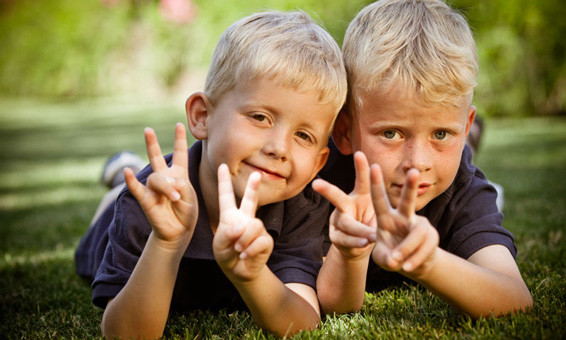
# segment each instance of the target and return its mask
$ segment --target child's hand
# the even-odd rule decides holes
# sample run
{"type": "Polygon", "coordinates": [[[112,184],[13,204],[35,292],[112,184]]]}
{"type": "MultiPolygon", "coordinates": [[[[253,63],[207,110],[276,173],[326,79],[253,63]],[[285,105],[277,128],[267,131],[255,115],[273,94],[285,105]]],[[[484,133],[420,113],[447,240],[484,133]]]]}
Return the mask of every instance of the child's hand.
{"type": "Polygon", "coordinates": [[[427,273],[434,264],[435,256],[439,240],[438,232],[426,218],[415,214],[419,173],[414,169],[409,170],[406,176],[406,183],[403,187],[400,200],[397,209],[392,209],[385,190],[382,174],[379,165],[375,164],[371,166],[371,190],[378,228],[376,245],[372,253],[372,257],[376,264],[389,271],[398,271],[411,278],[416,278],[427,273]]]}
{"type": "Polygon", "coordinates": [[[257,207],[258,195],[257,191],[261,180],[261,175],[255,171],[249,176],[244,195],[241,201],[240,208],[237,208],[228,167],[225,163],[218,168],[219,212],[219,224],[213,242],[213,250],[216,261],[229,278],[244,281],[252,280],[257,277],[266,264],[273,249],[273,239],[267,232],[261,220],[255,217],[257,207]]]}
{"type": "Polygon", "coordinates": [[[337,187],[323,180],[318,179],[313,182],[313,189],[322,195],[332,203],[336,208],[330,218],[329,236],[332,243],[345,257],[352,258],[369,255],[376,239],[376,221],[371,198],[369,165],[365,156],[361,151],[354,154],[354,161],[356,172],[356,180],[354,189],[348,196],[337,187]]]}
{"type": "Polygon", "coordinates": [[[174,242],[191,239],[198,216],[198,203],[196,195],[188,177],[188,156],[186,134],[184,124],[178,123],[175,130],[175,138],[172,165],[168,167],[164,159],[154,131],[150,127],[144,130],[147,152],[153,172],[148,178],[146,187],[138,181],[131,169],[125,169],[124,173],[128,187],[141,206],[153,229],[154,234],[160,239],[167,242],[174,242]]]}

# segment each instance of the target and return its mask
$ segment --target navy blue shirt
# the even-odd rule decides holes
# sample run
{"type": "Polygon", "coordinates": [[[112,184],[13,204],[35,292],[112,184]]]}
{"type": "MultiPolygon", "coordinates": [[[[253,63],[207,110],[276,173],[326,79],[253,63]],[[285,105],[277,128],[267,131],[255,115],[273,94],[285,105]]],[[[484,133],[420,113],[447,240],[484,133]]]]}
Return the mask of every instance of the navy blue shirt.
{"type": "MultiPolygon", "coordinates": [[[[513,236],[509,231],[502,227],[503,215],[498,209],[496,204],[497,192],[487,181],[484,174],[476,167],[471,164],[471,149],[466,145],[463,152],[459,168],[453,182],[446,191],[427,204],[424,208],[416,213],[425,216],[438,231],[440,239],[439,244],[440,248],[466,259],[477,251],[489,245],[499,244],[508,248],[512,255],[516,258],[516,248],[513,236]]],[[[331,152],[327,164],[319,174],[322,178],[340,187],[344,192],[349,193],[353,190],[355,181],[355,170],[352,155],[342,155],[333,143],[330,143],[331,152]]],[[[370,260],[366,289],[372,291],[406,279],[399,274],[382,270],[370,260]]],[[[324,254],[329,250],[330,242],[327,236],[324,246],[324,254]]]]}
{"type": "MultiPolygon", "coordinates": [[[[103,309],[109,299],[115,297],[127,282],[137,262],[152,229],[137,201],[126,188],[120,193],[115,205],[111,205],[89,229],[81,241],[75,253],[78,274],[92,283],[93,291],[93,303],[103,309]]],[[[255,215],[262,220],[268,232],[274,238],[274,248],[267,264],[274,274],[284,283],[302,283],[315,288],[317,275],[322,263],[322,245],[330,207],[329,203],[311,189],[309,184],[302,193],[288,200],[260,207],[255,215]]],[[[214,259],[212,248],[213,236],[198,179],[198,169],[201,157],[201,143],[197,142],[189,150],[189,178],[197,194],[199,206],[199,216],[192,239],[181,261],[172,299],[172,309],[245,309],[246,307],[232,283],[226,278],[214,259]]],[[[151,172],[149,165],[136,176],[143,184],[151,172]]],[[[167,155],[166,162],[171,162],[171,155],[167,155]]]]}

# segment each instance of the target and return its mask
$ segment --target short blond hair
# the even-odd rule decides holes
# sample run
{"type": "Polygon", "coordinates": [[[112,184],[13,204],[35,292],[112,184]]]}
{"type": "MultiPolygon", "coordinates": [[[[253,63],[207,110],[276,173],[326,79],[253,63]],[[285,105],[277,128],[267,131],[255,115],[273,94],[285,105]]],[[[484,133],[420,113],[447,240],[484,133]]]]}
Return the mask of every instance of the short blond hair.
{"type": "Polygon", "coordinates": [[[205,85],[205,93],[213,102],[242,80],[254,80],[264,77],[275,80],[278,84],[295,90],[315,90],[320,91],[319,101],[326,103],[334,103],[338,110],[345,102],[347,90],[346,73],[340,48],[330,34],[312,20],[310,16],[303,12],[279,12],[273,11],[253,14],[238,21],[229,26],[220,38],[214,52],[205,85]]]}
{"type": "Polygon", "coordinates": [[[478,73],[478,59],[473,35],[464,17],[441,0],[382,0],[371,4],[361,10],[349,26],[345,34],[343,50],[350,88],[348,102],[354,113],[361,105],[360,94],[367,91],[395,86],[407,92],[417,93],[428,103],[452,104],[458,106],[466,99],[471,103],[478,73]]]}

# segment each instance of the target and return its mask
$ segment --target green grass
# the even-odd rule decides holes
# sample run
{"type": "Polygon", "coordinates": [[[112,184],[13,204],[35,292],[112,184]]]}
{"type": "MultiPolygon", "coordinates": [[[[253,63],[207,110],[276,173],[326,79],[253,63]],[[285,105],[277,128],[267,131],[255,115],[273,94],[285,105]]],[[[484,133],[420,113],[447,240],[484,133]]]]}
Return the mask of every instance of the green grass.
{"type": "MultiPolygon", "coordinates": [[[[67,103],[26,100],[18,101],[0,100],[0,338],[16,339],[75,338],[95,338],[100,336],[99,323],[103,312],[90,304],[90,288],[74,274],[73,252],[105,190],[97,181],[106,156],[118,150],[129,149],[144,154],[142,127],[154,126],[165,152],[171,151],[174,122],[185,121],[182,99],[163,104],[137,101],[135,105],[107,100],[67,103]]],[[[432,338],[487,338],[558,339],[566,337],[566,272],[565,268],[566,176],[566,118],[487,121],[487,133],[477,161],[491,179],[505,187],[505,226],[515,234],[519,251],[518,264],[534,298],[534,307],[529,313],[475,321],[457,313],[442,301],[421,288],[408,286],[369,295],[361,313],[325,318],[319,330],[299,333],[296,339],[343,338],[398,338],[409,339],[432,338]]],[[[166,338],[175,339],[214,338],[242,338],[261,339],[274,337],[257,328],[247,313],[220,313],[197,312],[184,315],[172,315],[166,329],[166,338]]]]}

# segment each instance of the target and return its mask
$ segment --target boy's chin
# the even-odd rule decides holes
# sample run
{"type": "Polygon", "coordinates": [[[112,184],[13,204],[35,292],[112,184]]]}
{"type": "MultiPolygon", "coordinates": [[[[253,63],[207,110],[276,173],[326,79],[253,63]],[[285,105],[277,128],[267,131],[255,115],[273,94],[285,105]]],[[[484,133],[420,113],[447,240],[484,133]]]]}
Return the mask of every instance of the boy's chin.
{"type": "MultiPolygon", "coordinates": [[[[415,205],[415,212],[416,212],[424,208],[432,200],[422,197],[424,198],[417,198],[417,201],[415,205]]],[[[400,197],[396,197],[394,198],[390,198],[390,203],[393,209],[398,209],[400,198],[400,197]]]]}

